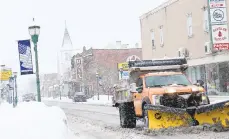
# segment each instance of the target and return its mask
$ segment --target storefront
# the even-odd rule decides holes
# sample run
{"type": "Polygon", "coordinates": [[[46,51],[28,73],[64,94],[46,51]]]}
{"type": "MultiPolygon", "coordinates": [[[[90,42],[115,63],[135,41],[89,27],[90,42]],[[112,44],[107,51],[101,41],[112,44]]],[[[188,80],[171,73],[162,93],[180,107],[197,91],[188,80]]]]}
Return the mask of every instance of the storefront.
{"type": "Polygon", "coordinates": [[[195,66],[190,66],[186,72],[186,73],[190,80],[194,83],[198,80],[203,80],[205,83],[205,88],[206,88],[209,95],[224,96],[229,96],[229,61],[225,62],[223,62],[207,64],[195,66]]]}

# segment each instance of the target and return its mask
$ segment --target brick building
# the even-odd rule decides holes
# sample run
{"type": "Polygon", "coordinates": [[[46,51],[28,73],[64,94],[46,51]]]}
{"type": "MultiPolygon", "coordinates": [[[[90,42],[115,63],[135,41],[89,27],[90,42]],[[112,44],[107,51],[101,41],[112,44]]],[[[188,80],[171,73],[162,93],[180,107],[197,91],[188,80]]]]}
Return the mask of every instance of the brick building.
{"type": "Polygon", "coordinates": [[[141,48],[119,49],[95,49],[89,48],[91,49],[86,50],[85,46],[82,53],[79,53],[72,57],[72,77],[75,81],[76,83],[74,84],[80,83],[80,88],[76,86],[74,87],[74,91],[84,91],[90,96],[97,92],[99,89],[99,92],[104,94],[107,93],[107,89],[117,83],[119,79],[119,75],[117,65],[119,63],[128,61],[128,59],[134,58],[141,59],[142,55],[142,53],[141,48]]]}

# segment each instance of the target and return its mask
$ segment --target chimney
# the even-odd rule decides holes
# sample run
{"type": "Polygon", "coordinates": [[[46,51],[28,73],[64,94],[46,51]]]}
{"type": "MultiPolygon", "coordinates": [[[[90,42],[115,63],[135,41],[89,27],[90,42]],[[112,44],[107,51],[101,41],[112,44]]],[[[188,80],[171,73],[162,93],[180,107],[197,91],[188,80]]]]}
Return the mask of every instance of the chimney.
{"type": "Polygon", "coordinates": [[[135,45],[135,48],[139,48],[139,44],[137,42],[135,45]]]}
{"type": "Polygon", "coordinates": [[[120,49],[122,45],[121,41],[116,41],[116,49],[120,49]]]}
{"type": "Polygon", "coordinates": [[[86,51],[86,47],[84,45],[83,50],[84,53],[86,51]]]}

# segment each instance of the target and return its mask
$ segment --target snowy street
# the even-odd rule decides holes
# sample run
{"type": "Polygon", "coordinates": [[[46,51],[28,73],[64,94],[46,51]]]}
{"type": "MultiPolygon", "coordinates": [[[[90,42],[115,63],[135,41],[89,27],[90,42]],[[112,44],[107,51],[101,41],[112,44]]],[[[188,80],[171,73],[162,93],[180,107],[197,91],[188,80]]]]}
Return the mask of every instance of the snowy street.
{"type": "Polygon", "coordinates": [[[158,132],[148,132],[142,128],[142,124],[139,120],[137,129],[121,129],[119,125],[119,120],[118,109],[113,107],[105,106],[95,106],[86,104],[72,103],[63,102],[45,101],[45,104],[49,106],[58,106],[62,108],[65,112],[67,116],[70,129],[75,133],[75,135],[81,139],[103,139],[107,138],[112,139],[164,139],[170,138],[171,139],[183,138],[190,139],[201,139],[199,138],[213,139],[217,138],[224,139],[228,139],[229,132],[225,132],[217,133],[210,131],[203,131],[202,127],[194,127],[182,129],[176,130],[178,129],[173,129],[165,130],[158,132]]]}

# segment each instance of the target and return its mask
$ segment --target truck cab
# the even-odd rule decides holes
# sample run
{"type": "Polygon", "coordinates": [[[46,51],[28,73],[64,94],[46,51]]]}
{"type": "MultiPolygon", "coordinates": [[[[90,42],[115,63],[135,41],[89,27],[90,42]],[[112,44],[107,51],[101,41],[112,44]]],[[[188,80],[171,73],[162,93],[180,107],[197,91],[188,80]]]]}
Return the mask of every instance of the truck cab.
{"type": "Polygon", "coordinates": [[[133,100],[135,109],[136,117],[140,117],[144,116],[144,105],[147,104],[160,105],[177,108],[185,108],[189,107],[202,105],[211,103],[209,101],[209,100],[206,95],[204,88],[197,86],[190,82],[183,72],[175,71],[166,71],[162,72],[158,71],[156,72],[152,72],[140,75],[140,76],[137,80],[136,85],[137,89],[135,93],[133,95],[133,100]]]}

